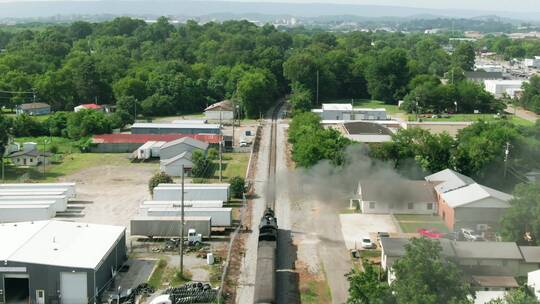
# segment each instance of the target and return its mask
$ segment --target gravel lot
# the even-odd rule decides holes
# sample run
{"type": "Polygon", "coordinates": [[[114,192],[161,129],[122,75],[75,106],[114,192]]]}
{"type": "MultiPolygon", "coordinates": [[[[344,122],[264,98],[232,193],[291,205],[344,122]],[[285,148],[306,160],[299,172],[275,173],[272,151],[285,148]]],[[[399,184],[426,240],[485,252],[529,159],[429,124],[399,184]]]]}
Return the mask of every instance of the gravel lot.
{"type": "Polygon", "coordinates": [[[113,166],[104,164],[88,169],[83,170],[63,178],[64,181],[72,181],[77,183],[77,200],[79,203],[74,205],[81,208],[84,215],[83,217],[69,218],[76,221],[100,224],[118,225],[127,227],[129,235],[129,220],[138,213],[138,208],[142,201],[149,199],[150,195],[148,191],[148,181],[154,173],[159,170],[159,166],[155,164],[142,164],[133,164],[113,166]]]}
{"type": "Polygon", "coordinates": [[[368,236],[375,242],[376,240],[376,233],[380,232],[397,233],[399,230],[392,219],[391,215],[379,214],[342,214],[339,216],[341,224],[341,231],[347,248],[351,249],[360,248],[361,238],[368,236]]]}

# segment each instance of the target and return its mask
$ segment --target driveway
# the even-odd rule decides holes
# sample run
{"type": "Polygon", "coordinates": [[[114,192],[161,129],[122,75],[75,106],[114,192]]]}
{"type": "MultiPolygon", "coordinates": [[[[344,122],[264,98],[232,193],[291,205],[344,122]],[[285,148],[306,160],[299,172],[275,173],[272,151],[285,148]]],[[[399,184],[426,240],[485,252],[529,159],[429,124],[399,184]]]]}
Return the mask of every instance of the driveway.
{"type": "Polygon", "coordinates": [[[360,249],[361,239],[366,236],[370,236],[373,242],[375,240],[377,231],[378,232],[398,233],[399,229],[394,222],[391,215],[381,214],[340,214],[341,232],[345,241],[345,244],[348,249],[360,249]]]}
{"type": "Polygon", "coordinates": [[[508,105],[505,111],[509,113],[514,114],[514,112],[516,116],[529,121],[534,122],[538,119],[538,114],[535,113],[524,109],[520,107],[514,108],[514,106],[510,105],[508,105]]]}

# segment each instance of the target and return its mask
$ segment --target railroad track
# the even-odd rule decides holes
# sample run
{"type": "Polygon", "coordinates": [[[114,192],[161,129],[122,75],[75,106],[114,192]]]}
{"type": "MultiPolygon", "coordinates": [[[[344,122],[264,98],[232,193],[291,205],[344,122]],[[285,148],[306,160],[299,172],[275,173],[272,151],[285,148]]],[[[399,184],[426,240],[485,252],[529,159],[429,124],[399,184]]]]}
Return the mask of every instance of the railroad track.
{"type": "Polygon", "coordinates": [[[267,208],[272,208],[270,209],[275,210],[276,195],[276,176],[277,166],[276,162],[277,156],[277,121],[279,113],[283,103],[279,103],[275,108],[272,113],[271,121],[270,140],[268,171],[267,198],[267,203],[266,201],[267,208]]]}

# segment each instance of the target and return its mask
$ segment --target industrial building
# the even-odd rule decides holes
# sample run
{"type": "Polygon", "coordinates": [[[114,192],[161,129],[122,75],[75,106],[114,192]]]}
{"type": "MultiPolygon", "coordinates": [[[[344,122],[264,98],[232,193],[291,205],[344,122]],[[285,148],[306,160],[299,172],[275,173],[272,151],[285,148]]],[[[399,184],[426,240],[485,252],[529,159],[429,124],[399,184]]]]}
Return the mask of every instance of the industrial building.
{"type": "Polygon", "coordinates": [[[99,299],[118,270],[127,258],[126,248],[125,231],[124,227],[57,221],[45,221],[23,222],[4,224],[0,224],[0,235],[2,235],[2,246],[0,246],[0,260],[4,262],[0,267],[0,303],[46,303],[75,304],[102,303],[99,299]]]}
{"type": "Polygon", "coordinates": [[[511,98],[515,98],[520,91],[522,90],[522,86],[525,81],[523,80],[485,80],[484,82],[485,90],[493,95],[497,98],[501,98],[507,96],[511,98]]]}
{"type": "Polygon", "coordinates": [[[169,142],[161,146],[159,150],[159,156],[161,160],[165,160],[170,159],[179,155],[185,152],[193,153],[196,149],[197,150],[205,154],[209,147],[208,143],[191,138],[187,137],[185,137],[169,142]]]}
{"type": "Polygon", "coordinates": [[[167,123],[134,123],[131,128],[131,134],[170,134],[174,133],[187,134],[221,134],[221,126],[218,124],[189,124],[167,123]]]}
{"type": "Polygon", "coordinates": [[[389,119],[386,112],[386,109],[382,108],[354,108],[352,104],[339,104],[322,104],[322,109],[313,109],[312,112],[320,115],[323,121],[328,120],[339,120],[337,121],[346,120],[385,120],[389,119]]]}
{"type": "Polygon", "coordinates": [[[535,56],[534,58],[524,59],[524,65],[529,68],[540,68],[540,56],[535,56]]]}
{"type": "MultiPolygon", "coordinates": [[[[140,148],[148,142],[155,142],[151,149],[155,150],[155,147],[159,147],[158,143],[165,142],[170,142],[181,138],[188,137],[216,146],[223,140],[221,135],[213,134],[105,134],[103,135],[94,135],[92,138],[92,145],[89,151],[96,153],[131,153],[140,148]]],[[[156,155],[152,155],[152,157],[159,157],[159,150],[157,150],[156,155]]]]}
{"type": "Polygon", "coordinates": [[[465,71],[464,74],[465,78],[470,81],[473,81],[477,83],[482,83],[486,80],[500,80],[504,79],[503,74],[502,72],[491,72],[480,70],[476,70],[478,71],[465,71]]]}
{"type": "Polygon", "coordinates": [[[392,134],[392,130],[382,124],[379,124],[374,122],[358,121],[352,122],[346,122],[342,124],[346,132],[345,136],[350,139],[354,141],[366,143],[376,143],[387,142],[391,141],[392,134]]]}
{"type": "Polygon", "coordinates": [[[208,120],[212,120],[217,121],[221,120],[224,121],[229,121],[233,120],[234,116],[234,106],[232,100],[225,100],[220,102],[213,104],[209,106],[204,110],[205,116],[208,120]]]}

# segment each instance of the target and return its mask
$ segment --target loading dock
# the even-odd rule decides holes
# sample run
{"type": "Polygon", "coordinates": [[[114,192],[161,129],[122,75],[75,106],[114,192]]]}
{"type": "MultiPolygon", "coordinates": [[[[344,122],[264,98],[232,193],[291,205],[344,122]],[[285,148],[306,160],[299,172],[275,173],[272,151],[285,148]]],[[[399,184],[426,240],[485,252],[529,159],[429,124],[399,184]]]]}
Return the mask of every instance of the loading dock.
{"type": "Polygon", "coordinates": [[[5,274],[4,277],[5,299],[5,304],[14,304],[29,303],[30,298],[29,277],[27,274],[5,274]]]}
{"type": "Polygon", "coordinates": [[[79,304],[86,304],[88,300],[87,299],[87,272],[60,272],[60,291],[62,303],[79,304]]]}

